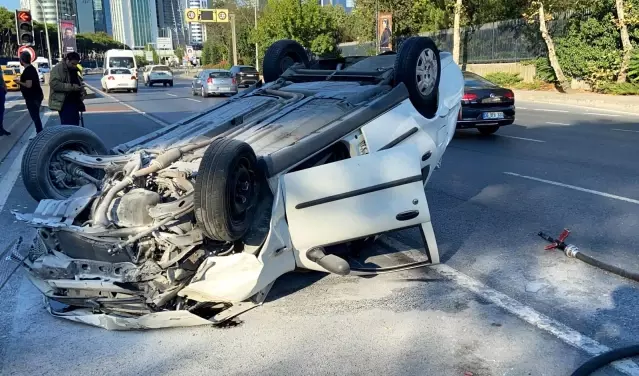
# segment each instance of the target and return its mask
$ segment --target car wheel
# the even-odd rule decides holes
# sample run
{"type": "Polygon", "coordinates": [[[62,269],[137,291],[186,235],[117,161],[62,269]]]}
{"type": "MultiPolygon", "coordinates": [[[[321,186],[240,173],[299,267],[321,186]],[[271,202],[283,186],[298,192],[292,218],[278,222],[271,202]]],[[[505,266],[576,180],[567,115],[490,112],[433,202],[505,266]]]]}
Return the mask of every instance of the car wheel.
{"type": "Polygon", "coordinates": [[[173,87],[174,86],[174,82],[172,81],[170,81],[169,84],[170,87],[173,87]]]}
{"type": "Polygon", "coordinates": [[[201,97],[207,97],[207,95],[203,86],[201,89],[201,97]]]}
{"type": "Polygon", "coordinates": [[[149,86],[149,82],[145,79],[144,81],[144,85],[148,87],[149,86]]]}
{"type": "Polygon", "coordinates": [[[136,89],[131,90],[133,91],[133,93],[137,93],[138,91],[137,87],[136,89]]]}
{"type": "Polygon", "coordinates": [[[165,81],[163,84],[163,87],[166,87],[167,85],[167,84],[165,81]]]}
{"type": "Polygon", "coordinates": [[[301,63],[308,68],[309,64],[309,60],[306,52],[302,46],[297,42],[293,40],[279,40],[271,45],[267,50],[264,57],[262,73],[264,78],[265,83],[271,82],[277,80],[283,72],[296,63],[301,63]]]}
{"type": "Polygon", "coordinates": [[[437,111],[438,101],[438,89],[440,81],[441,70],[439,50],[431,38],[424,37],[411,37],[403,43],[395,60],[394,71],[396,84],[402,83],[406,86],[409,93],[409,97],[413,105],[421,114],[427,118],[434,117],[437,111]]]}
{"type": "Polygon", "coordinates": [[[192,87],[192,94],[193,96],[197,96],[197,92],[193,86],[192,87]]]}
{"type": "Polygon", "coordinates": [[[493,134],[498,131],[498,129],[501,127],[497,125],[493,126],[482,126],[477,128],[479,132],[483,135],[489,135],[493,134]]]}
{"type": "MultiPolygon", "coordinates": [[[[108,150],[99,137],[89,129],[72,125],[61,125],[46,128],[35,137],[28,145],[22,158],[21,171],[24,184],[28,192],[34,200],[53,199],[62,200],[68,198],[78,189],[89,181],[71,174],[72,168],[61,156],[63,152],[72,150],[94,155],[109,155],[108,150]]],[[[83,171],[97,179],[101,179],[103,175],[103,170],[82,168],[83,171]]]]}
{"type": "Polygon", "coordinates": [[[109,93],[110,91],[108,87],[107,88],[106,87],[104,91],[106,92],[104,93],[109,93]]]}
{"type": "Polygon", "coordinates": [[[256,204],[261,185],[261,177],[256,167],[256,156],[252,148],[247,143],[234,139],[220,138],[209,145],[203,156],[195,183],[194,202],[194,210],[197,221],[207,237],[213,240],[230,242],[238,240],[246,233],[253,219],[256,204]]]}

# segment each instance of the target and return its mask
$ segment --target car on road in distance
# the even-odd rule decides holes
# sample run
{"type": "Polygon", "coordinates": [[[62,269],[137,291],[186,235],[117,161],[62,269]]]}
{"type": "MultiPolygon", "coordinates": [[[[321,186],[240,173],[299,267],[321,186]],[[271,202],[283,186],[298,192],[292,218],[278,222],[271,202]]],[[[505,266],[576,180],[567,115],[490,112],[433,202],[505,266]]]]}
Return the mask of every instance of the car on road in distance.
{"type": "Polygon", "coordinates": [[[143,73],[143,78],[145,86],[152,86],[157,83],[161,83],[164,87],[168,85],[172,87],[174,83],[172,70],[166,65],[147,65],[143,73]]]}
{"type": "Polygon", "coordinates": [[[481,76],[472,72],[464,71],[464,95],[462,98],[462,109],[459,115],[457,126],[458,129],[476,128],[482,134],[486,135],[495,133],[502,126],[513,124],[515,117],[515,99],[513,91],[509,89],[501,87],[481,76]]]}
{"type": "Polygon", "coordinates": [[[20,90],[20,88],[18,84],[13,81],[21,75],[17,74],[16,73],[15,68],[3,65],[0,69],[2,69],[3,77],[5,83],[7,87],[7,90],[11,91],[15,91],[20,90]]]}
{"type": "Polygon", "coordinates": [[[112,91],[124,91],[137,93],[138,89],[138,82],[137,75],[134,70],[125,68],[109,68],[101,79],[101,84],[102,90],[108,93],[112,91]]]}
{"type": "Polygon", "coordinates": [[[235,78],[238,87],[247,87],[258,82],[260,80],[259,73],[255,67],[246,65],[237,65],[231,67],[230,72],[232,77],[235,78]]]}
{"type": "Polygon", "coordinates": [[[110,329],[130,330],[178,326],[219,325],[261,304],[278,277],[301,268],[342,276],[368,276],[440,263],[425,187],[437,169],[454,134],[464,88],[463,74],[450,53],[439,51],[434,41],[426,37],[406,38],[397,53],[363,57],[341,66],[324,64],[321,70],[296,40],[278,40],[266,50],[262,74],[265,81],[186,119],[109,149],[89,128],[66,125],[48,127],[36,135],[24,152],[21,173],[26,190],[39,203],[34,212],[12,211],[18,220],[38,229],[24,265],[31,281],[45,297],[47,309],[54,316],[110,329]],[[423,248],[377,252],[370,245],[381,234],[411,228],[421,235],[423,248]]]}
{"type": "Polygon", "coordinates": [[[192,95],[199,95],[203,97],[207,97],[211,95],[229,94],[234,95],[238,93],[238,86],[235,79],[228,70],[218,69],[205,69],[194,76],[192,84],[192,95]]]}

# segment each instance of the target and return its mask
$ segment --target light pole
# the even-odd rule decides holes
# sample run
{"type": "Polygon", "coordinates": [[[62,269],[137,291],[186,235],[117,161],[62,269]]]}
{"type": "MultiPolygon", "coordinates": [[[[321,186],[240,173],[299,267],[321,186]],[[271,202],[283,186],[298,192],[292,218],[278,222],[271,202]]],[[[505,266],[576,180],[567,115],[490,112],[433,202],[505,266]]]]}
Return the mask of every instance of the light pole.
{"type": "MultiPolygon", "coordinates": [[[[53,63],[51,53],[50,42],[48,32],[48,26],[46,17],[43,6],[40,0],[36,0],[41,9],[42,13],[42,18],[44,21],[45,34],[46,38],[47,48],[49,63],[50,68],[54,67],[53,66],[53,63]]],[[[56,4],[57,4],[57,0],[56,0],[56,4]]]]}
{"type": "MultiPolygon", "coordinates": [[[[260,70],[259,65],[259,53],[258,44],[256,41],[255,46],[255,66],[258,71],[260,70]]],[[[256,32],[258,27],[257,23],[257,19],[259,3],[259,0],[255,0],[255,8],[254,12],[255,20],[255,26],[256,32]]]]}
{"type": "Polygon", "coordinates": [[[54,0],[55,4],[56,17],[57,35],[58,42],[59,54],[60,61],[62,60],[63,56],[62,42],[61,38],[60,27],[60,15],[58,5],[58,0],[54,0]]]}

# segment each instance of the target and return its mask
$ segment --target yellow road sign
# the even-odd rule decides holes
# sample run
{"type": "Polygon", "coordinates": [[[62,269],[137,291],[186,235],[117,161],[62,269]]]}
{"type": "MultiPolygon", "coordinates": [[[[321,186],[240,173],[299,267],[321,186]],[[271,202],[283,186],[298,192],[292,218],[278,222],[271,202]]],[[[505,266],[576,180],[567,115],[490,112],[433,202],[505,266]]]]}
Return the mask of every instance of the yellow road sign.
{"type": "Polygon", "coordinates": [[[200,18],[200,9],[194,8],[188,8],[185,10],[185,14],[187,23],[190,22],[198,22],[200,18]]]}
{"type": "Polygon", "coordinates": [[[199,22],[204,23],[224,23],[229,22],[229,16],[228,9],[199,9],[200,16],[199,18],[199,22]]]}

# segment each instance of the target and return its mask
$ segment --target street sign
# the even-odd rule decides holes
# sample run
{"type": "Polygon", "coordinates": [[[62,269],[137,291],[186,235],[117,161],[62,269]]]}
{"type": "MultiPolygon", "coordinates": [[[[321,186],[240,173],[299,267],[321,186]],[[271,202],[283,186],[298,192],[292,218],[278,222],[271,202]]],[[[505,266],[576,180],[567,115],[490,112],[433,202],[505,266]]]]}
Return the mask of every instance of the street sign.
{"type": "Polygon", "coordinates": [[[156,41],[156,49],[159,50],[170,50],[173,48],[172,43],[172,39],[167,37],[158,37],[156,41]]]}
{"type": "Polygon", "coordinates": [[[30,53],[31,57],[31,62],[35,61],[36,57],[36,55],[35,51],[32,47],[28,46],[20,46],[17,51],[18,58],[22,52],[26,51],[30,53]]]}
{"type": "Polygon", "coordinates": [[[194,55],[194,51],[192,47],[193,46],[186,46],[186,53],[187,57],[192,58],[194,55]]]}
{"type": "Polygon", "coordinates": [[[229,14],[228,9],[203,9],[191,8],[186,10],[186,17],[187,23],[195,22],[202,23],[229,23],[229,14]]]}

